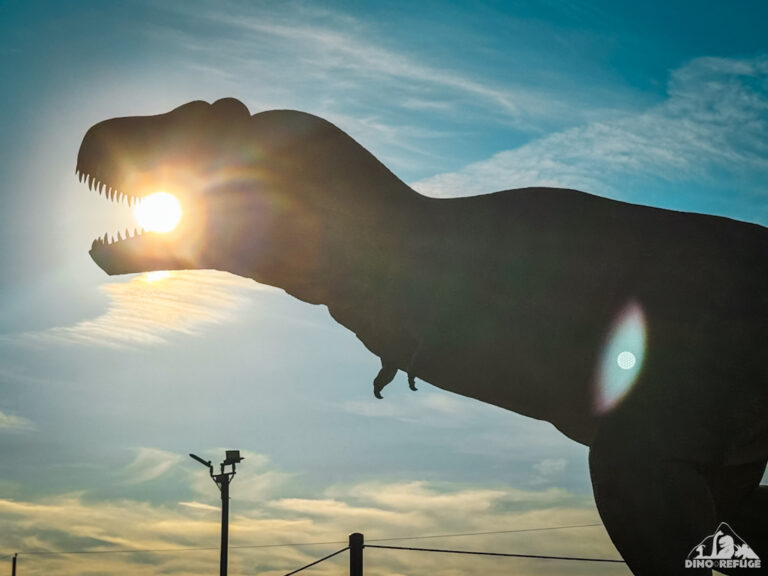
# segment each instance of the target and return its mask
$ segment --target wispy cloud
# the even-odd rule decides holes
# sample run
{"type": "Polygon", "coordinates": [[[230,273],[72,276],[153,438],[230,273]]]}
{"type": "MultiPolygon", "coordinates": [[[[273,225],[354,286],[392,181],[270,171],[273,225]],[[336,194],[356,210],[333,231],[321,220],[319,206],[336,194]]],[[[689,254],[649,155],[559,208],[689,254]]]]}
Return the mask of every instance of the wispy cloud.
{"type": "MultiPolygon", "coordinates": [[[[274,498],[288,487],[295,475],[276,469],[266,455],[241,449],[241,455],[244,459],[244,464],[237,469],[237,489],[238,499],[249,504],[261,504],[274,498]]],[[[211,487],[211,479],[200,469],[196,467],[188,470],[190,486],[201,501],[210,495],[211,487]]],[[[211,459],[215,466],[220,461],[219,457],[225,452],[222,448],[208,451],[200,455],[211,459]]]]}
{"type": "MultiPolygon", "coordinates": [[[[506,412],[494,406],[472,401],[440,391],[434,392],[426,389],[398,401],[345,401],[341,406],[342,411],[359,416],[391,419],[411,424],[422,424],[439,428],[457,428],[469,425],[481,419],[492,418],[506,412]]],[[[391,386],[405,385],[399,377],[391,386]]]]}
{"type": "Polygon", "coordinates": [[[530,479],[529,483],[534,486],[545,484],[550,484],[557,480],[561,480],[567,466],[568,462],[565,458],[545,458],[533,464],[532,468],[536,474],[530,479]]]}
{"type": "Polygon", "coordinates": [[[22,432],[35,430],[36,428],[33,422],[23,417],[2,412],[0,412],[0,432],[8,431],[9,432],[22,432]]]}
{"type": "Polygon", "coordinates": [[[174,334],[195,334],[205,325],[218,324],[234,319],[234,313],[249,301],[248,292],[273,289],[258,284],[249,279],[212,271],[175,271],[166,273],[150,273],[133,277],[127,281],[104,284],[101,288],[109,298],[109,305],[105,313],[93,319],[83,321],[69,327],[58,327],[41,332],[22,335],[22,339],[33,341],[55,341],[78,344],[115,347],[143,346],[164,343],[168,337],[174,334]]]}
{"type": "Polygon", "coordinates": [[[486,160],[468,165],[459,171],[439,175],[413,183],[420,192],[433,196],[463,196],[525,186],[556,186],[577,188],[613,196],[621,196],[622,183],[628,178],[659,179],[673,182],[690,181],[695,182],[712,181],[716,172],[755,188],[762,195],[767,196],[768,158],[768,57],[751,59],[699,58],[671,73],[666,101],[641,113],[593,122],[544,137],[514,149],[500,152],[486,160]]]}
{"type": "Polygon", "coordinates": [[[126,483],[136,484],[154,480],[164,475],[182,460],[182,455],[164,450],[148,447],[141,447],[136,450],[136,456],[134,460],[121,471],[121,475],[124,479],[126,483]]]}
{"type": "Polygon", "coordinates": [[[193,501],[187,502],[179,502],[179,505],[193,509],[219,513],[220,511],[220,507],[218,507],[193,501]]]}
{"type": "Polygon", "coordinates": [[[562,458],[556,459],[545,459],[536,463],[533,467],[537,472],[543,476],[549,476],[559,474],[564,472],[568,461],[562,458]]]}
{"type": "MultiPolygon", "coordinates": [[[[543,110],[545,106],[529,88],[505,86],[452,68],[426,64],[404,50],[393,47],[377,34],[368,22],[363,22],[343,13],[320,8],[304,3],[287,3],[282,7],[231,2],[231,10],[222,10],[218,4],[210,10],[197,5],[193,8],[181,8],[182,15],[197,21],[204,21],[217,31],[218,40],[216,57],[226,62],[230,77],[238,81],[243,68],[263,74],[276,64],[275,59],[291,58],[293,78],[309,81],[332,78],[336,84],[351,88],[352,80],[367,80],[376,84],[403,83],[411,97],[403,104],[426,106],[444,111],[451,109],[450,100],[458,96],[469,97],[495,109],[495,111],[514,118],[526,113],[543,110]],[[227,27],[227,33],[218,35],[221,26],[227,27]],[[439,89],[442,96],[431,98],[439,89]]],[[[199,56],[205,56],[205,41],[187,42],[187,48],[199,56]]],[[[290,83],[290,78],[285,78],[283,83],[290,83]]]]}
{"type": "Polygon", "coordinates": [[[343,128],[395,169],[427,174],[430,166],[443,165],[429,153],[448,131],[481,130],[479,124],[493,124],[507,129],[538,132],[543,124],[572,123],[584,112],[572,103],[569,94],[533,86],[529,79],[532,71],[510,56],[507,63],[516,70],[504,69],[503,73],[488,73],[443,50],[417,50],[408,35],[389,34],[374,22],[357,19],[338,11],[323,9],[310,3],[290,2],[279,4],[234,2],[212,6],[201,3],[175,6],[178,24],[150,29],[153,39],[168,42],[179,55],[180,65],[209,78],[220,97],[222,90],[245,101],[254,112],[272,108],[297,108],[323,116],[343,128]]]}
{"type": "MultiPolygon", "coordinates": [[[[514,116],[520,115],[520,108],[515,102],[523,99],[523,95],[512,90],[496,87],[487,82],[481,82],[455,71],[424,65],[404,53],[383,47],[362,36],[361,24],[355,23],[348,17],[344,18],[345,30],[341,30],[325,26],[266,19],[262,17],[232,17],[225,13],[218,12],[210,17],[253,35],[269,35],[272,41],[279,39],[293,44],[294,50],[302,54],[303,58],[298,60],[324,73],[350,71],[370,77],[382,75],[402,81],[415,82],[422,86],[428,85],[462,93],[495,106],[500,112],[514,116]]],[[[525,101],[530,97],[525,93],[525,101]]]]}

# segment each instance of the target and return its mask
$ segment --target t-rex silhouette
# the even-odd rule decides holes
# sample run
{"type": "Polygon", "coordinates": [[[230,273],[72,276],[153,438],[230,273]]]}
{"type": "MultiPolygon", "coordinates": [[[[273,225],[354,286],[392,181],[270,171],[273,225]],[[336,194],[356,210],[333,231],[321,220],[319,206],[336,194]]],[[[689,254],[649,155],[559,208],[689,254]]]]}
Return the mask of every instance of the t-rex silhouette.
{"type": "Polygon", "coordinates": [[[526,188],[473,197],[435,200],[416,193],[348,135],[325,120],[302,112],[279,110],[252,115],[240,101],[227,98],[210,104],[197,100],[162,115],[110,119],[93,126],[83,138],[76,172],[109,198],[131,202],[162,187],[179,197],[185,214],[179,227],[169,234],[147,233],[94,241],[90,255],[108,274],[174,269],[219,269],[273,285],[304,301],[327,306],[333,318],[351,330],[383,363],[374,385],[376,396],[400,369],[437,387],[552,423],[567,436],[590,447],[590,469],[596,502],[609,534],[634,573],[644,575],[709,573],[683,569],[684,558],[724,520],[768,563],[768,487],[758,487],[768,456],[768,229],[715,216],[677,212],[619,202],[568,189],[526,188]]]}

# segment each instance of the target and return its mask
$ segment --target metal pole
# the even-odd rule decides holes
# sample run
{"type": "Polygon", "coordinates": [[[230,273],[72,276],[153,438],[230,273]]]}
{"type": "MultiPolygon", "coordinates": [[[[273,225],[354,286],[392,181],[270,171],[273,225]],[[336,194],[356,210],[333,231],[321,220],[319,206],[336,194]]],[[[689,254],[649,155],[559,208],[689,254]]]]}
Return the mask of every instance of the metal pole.
{"type": "Polygon", "coordinates": [[[12,560],[12,576],[16,576],[17,560],[18,553],[15,553],[12,560]]]}
{"type": "Polygon", "coordinates": [[[221,541],[220,564],[220,576],[227,576],[228,556],[228,528],[229,506],[229,490],[230,476],[227,474],[221,474],[220,481],[222,505],[221,528],[221,541]]]}
{"type": "Polygon", "coordinates": [[[360,533],[353,533],[349,535],[350,569],[350,576],[363,576],[363,559],[364,535],[360,533]]]}
{"type": "Polygon", "coordinates": [[[220,490],[222,503],[221,526],[220,574],[220,576],[226,576],[228,569],[228,533],[229,511],[229,486],[236,473],[236,465],[246,458],[240,456],[240,450],[226,450],[226,458],[220,465],[220,474],[214,476],[214,470],[211,462],[191,453],[188,455],[208,469],[210,476],[220,490]],[[227,466],[231,466],[231,472],[226,472],[227,466]]]}

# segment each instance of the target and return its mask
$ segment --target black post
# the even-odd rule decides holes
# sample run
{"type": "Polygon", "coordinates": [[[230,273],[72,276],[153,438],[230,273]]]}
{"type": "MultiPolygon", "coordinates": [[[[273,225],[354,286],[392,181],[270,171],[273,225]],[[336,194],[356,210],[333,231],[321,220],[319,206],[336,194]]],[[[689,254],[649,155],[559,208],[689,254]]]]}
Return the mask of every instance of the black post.
{"type": "Polygon", "coordinates": [[[12,560],[12,576],[16,576],[17,559],[18,553],[15,553],[12,560]]]}
{"type": "Polygon", "coordinates": [[[353,533],[349,535],[350,569],[350,576],[363,576],[363,559],[364,535],[360,533],[353,533]]]}
{"type": "Polygon", "coordinates": [[[236,465],[246,458],[240,456],[240,450],[226,450],[226,458],[220,465],[220,474],[214,475],[214,470],[211,461],[202,458],[194,454],[189,453],[189,456],[204,466],[208,468],[210,476],[220,490],[222,503],[221,530],[220,571],[220,576],[226,576],[228,569],[228,532],[229,510],[229,486],[236,473],[236,465]],[[231,466],[231,471],[227,472],[226,468],[231,466]]]}
{"type": "Polygon", "coordinates": [[[228,558],[228,527],[229,505],[229,489],[230,477],[226,474],[220,474],[220,482],[222,505],[221,528],[221,540],[220,563],[220,576],[227,576],[228,558]]]}

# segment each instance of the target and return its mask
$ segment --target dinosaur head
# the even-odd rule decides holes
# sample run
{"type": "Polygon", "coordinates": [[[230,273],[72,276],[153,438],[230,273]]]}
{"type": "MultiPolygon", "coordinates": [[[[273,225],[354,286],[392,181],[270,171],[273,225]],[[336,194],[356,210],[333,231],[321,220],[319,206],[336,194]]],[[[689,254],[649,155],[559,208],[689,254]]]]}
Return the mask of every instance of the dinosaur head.
{"type": "Polygon", "coordinates": [[[111,243],[107,236],[95,240],[89,254],[108,275],[157,270],[210,268],[224,270],[288,289],[306,283],[318,282],[319,275],[328,273],[329,258],[341,256],[328,245],[364,240],[354,234],[375,236],[377,223],[386,219],[387,206],[408,188],[349,136],[325,120],[305,113],[281,110],[252,115],[240,101],[229,98],[210,103],[194,101],[161,115],[117,118],[98,123],[87,131],[78,154],[77,171],[81,179],[113,201],[133,203],[162,189],[180,200],[183,216],[174,231],[163,234],[151,232],[119,235],[111,243]]]}
{"type": "Polygon", "coordinates": [[[239,146],[246,138],[250,115],[246,107],[236,99],[226,99],[210,104],[200,101],[191,102],[162,115],[116,118],[98,123],[89,129],[82,142],[77,159],[77,172],[81,180],[110,200],[132,205],[161,190],[172,193],[180,202],[183,216],[176,229],[166,234],[139,231],[116,235],[112,242],[107,235],[94,241],[90,253],[95,262],[110,275],[164,269],[202,268],[204,264],[205,241],[209,231],[206,205],[215,194],[226,173],[230,175],[244,165],[239,146]]]}

